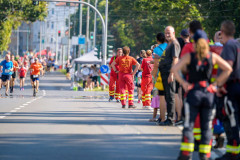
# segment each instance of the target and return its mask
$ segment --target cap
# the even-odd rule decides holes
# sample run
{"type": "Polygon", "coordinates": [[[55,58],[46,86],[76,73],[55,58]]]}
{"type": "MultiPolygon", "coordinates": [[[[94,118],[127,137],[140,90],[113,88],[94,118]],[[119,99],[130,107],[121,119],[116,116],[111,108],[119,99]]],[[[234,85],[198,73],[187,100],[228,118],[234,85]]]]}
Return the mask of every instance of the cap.
{"type": "Polygon", "coordinates": [[[187,37],[190,35],[187,29],[183,29],[180,34],[182,35],[180,36],[187,37]]]}
{"type": "Polygon", "coordinates": [[[204,38],[206,40],[208,40],[207,34],[202,30],[197,30],[193,37],[194,41],[196,42],[199,40],[197,39],[204,38]]]}

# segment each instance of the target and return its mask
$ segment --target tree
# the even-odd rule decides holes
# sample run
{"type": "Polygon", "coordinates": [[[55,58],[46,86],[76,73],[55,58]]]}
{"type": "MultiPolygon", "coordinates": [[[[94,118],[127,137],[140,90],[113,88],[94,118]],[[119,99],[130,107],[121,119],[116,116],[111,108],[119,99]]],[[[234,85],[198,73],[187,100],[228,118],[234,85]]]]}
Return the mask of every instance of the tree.
{"type": "Polygon", "coordinates": [[[0,51],[8,50],[8,46],[11,41],[11,39],[12,29],[16,29],[20,26],[22,21],[29,22],[33,22],[37,20],[44,20],[44,17],[48,16],[47,15],[47,9],[46,2],[40,2],[40,4],[35,6],[32,4],[32,0],[0,0],[0,51]]]}

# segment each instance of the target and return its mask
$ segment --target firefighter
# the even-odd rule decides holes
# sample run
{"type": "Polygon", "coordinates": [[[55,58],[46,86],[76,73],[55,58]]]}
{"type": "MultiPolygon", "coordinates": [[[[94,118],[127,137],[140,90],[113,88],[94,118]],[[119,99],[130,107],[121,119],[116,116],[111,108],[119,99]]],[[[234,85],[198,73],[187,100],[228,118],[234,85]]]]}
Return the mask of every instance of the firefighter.
{"type": "Polygon", "coordinates": [[[173,66],[172,70],[177,80],[183,87],[187,95],[184,106],[185,116],[183,134],[179,158],[178,156],[178,160],[188,160],[192,159],[192,153],[194,150],[194,142],[193,131],[194,123],[198,113],[200,114],[201,134],[201,138],[199,148],[199,154],[200,160],[208,160],[207,154],[211,153],[211,146],[209,143],[211,139],[212,135],[212,120],[214,117],[214,92],[216,92],[216,86],[221,86],[230,74],[232,70],[230,65],[219,56],[216,54],[209,51],[209,46],[207,40],[207,36],[205,32],[199,29],[193,36],[195,43],[194,45],[195,49],[195,53],[193,52],[184,56],[177,65],[173,66]],[[214,64],[218,64],[223,71],[216,79],[216,81],[214,84],[210,84],[211,77],[213,66],[214,64]],[[179,71],[185,68],[188,70],[188,81],[186,81],[180,76],[179,71]]]}
{"type": "Polygon", "coordinates": [[[153,64],[151,64],[151,61],[153,61],[152,55],[152,51],[151,50],[147,50],[146,54],[147,56],[147,58],[144,58],[142,62],[141,68],[143,72],[142,73],[142,80],[141,84],[142,96],[143,107],[148,108],[150,108],[151,104],[151,92],[153,88],[152,76],[151,73],[153,69],[153,64]]]}
{"type": "MultiPolygon", "coordinates": [[[[111,69],[110,77],[109,86],[109,93],[110,99],[109,97],[109,102],[113,100],[115,96],[116,101],[119,103],[120,101],[120,93],[119,88],[118,73],[114,72],[113,68],[111,66],[112,62],[113,62],[120,56],[122,56],[122,48],[118,48],[117,51],[117,55],[112,57],[109,64],[111,69]]],[[[115,65],[117,71],[119,71],[119,66],[117,65],[115,65]]]]}
{"type": "Polygon", "coordinates": [[[112,69],[113,67],[114,72],[119,73],[119,80],[120,92],[122,108],[125,108],[126,106],[126,95],[125,90],[127,86],[128,89],[128,108],[136,108],[136,105],[135,107],[133,102],[134,98],[134,84],[133,80],[134,76],[138,70],[140,65],[139,64],[133,57],[129,56],[130,52],[130,48],[125,46],[124,48],[123,46],[123,56],[118,57],[111,65],[112,69]],[[117,70],[115,66],[116,64],[119,65],[119,71],[117,70]],[[136,66],[134,70],[134,72],[132,68],[134,65],[136,66]]]}
{"type": "Polygon", "coordinates": [[[226,20],[221,25],[221,42],[223,42],[223,49],[221,55],[221,57],[229,63],[233,67],[233,71],[227,81],[224,85],[219,86],[218,90],[217,95],[222,98],[223,105],[220,105],[223,107],[220,109],[222,116],[223,126],[226,133],[227,141],[226,152],[223,156],[216,159],[217,160],[239,160],[240,158],[239,152],[240,152],[239,130],[240,104],[240,99],[239,101],[240,93],[240,43],[236,40],[234,40],[235,29],[235,25],[232,21],[226,20]]]}

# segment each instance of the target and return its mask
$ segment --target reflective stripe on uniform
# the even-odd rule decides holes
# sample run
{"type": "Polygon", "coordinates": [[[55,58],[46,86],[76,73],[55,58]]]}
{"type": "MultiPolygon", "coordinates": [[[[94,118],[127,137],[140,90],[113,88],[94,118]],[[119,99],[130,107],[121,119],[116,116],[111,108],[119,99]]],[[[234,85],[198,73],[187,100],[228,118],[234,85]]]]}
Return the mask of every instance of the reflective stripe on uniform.
{"type": "Polygon", "coordinates": [[[194,135],[194,139],[199,140],[201,140],[201,135],[194,135]]]}
{"type": "Polygon", "coordinates": [[[201,133],[201,129],[199,128],[194,128],[193,131],[193,133],[201,133]]]}
{"type": "Polygon", "coordinates": [[[194,150],[194,143],[189,143],[183,142],[182,141],[180,150],[183,151],[193,152],[194,150]]]}
{"type": "Polygon", "coordinates": [[[121,100],[126,100],[126,97],[122,97],[124,98],[121,98],[121,100]]]}
{"type": "Polygon", "coordinates": [[[206,154],[211,152],[211,145],[201,144],[199,146],[199,153],[206,153],[206,154]]]}
{"type": "Polygon", "coordinates": [[[240,152],[240,146],[235,146],[227,145],[226,148],[226,152],[234,154],[239,154],[240,152]]]}

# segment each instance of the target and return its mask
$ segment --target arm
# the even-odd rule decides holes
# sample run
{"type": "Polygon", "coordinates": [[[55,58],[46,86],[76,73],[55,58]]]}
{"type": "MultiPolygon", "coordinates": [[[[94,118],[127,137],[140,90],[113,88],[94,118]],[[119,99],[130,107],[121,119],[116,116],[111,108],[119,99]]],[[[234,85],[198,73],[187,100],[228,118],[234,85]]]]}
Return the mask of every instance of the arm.
{"type": "Polygon", "coordinates": [[[218,55],[214,53],[212,55],[213,59],[211,60],[213,60],[213,64],[218,64],[219,67],[222,71],[220,75],[216,78],[216,82],[217,86],[222,86],[226,82],[232,71],[232,67],[233,63],[232,61],[228,62],[230,61],[226,61],[218,55]]]}
{"type": "MultiPolygon", "coordinates": [[[[174,78],[174,73],[172,72],[171,71],[168,79],[168,83],[169,83],[173,82],[174,78]]],[[[175,66],[177,64],[178,60],[178,58],[177,57],[173,57],[172,67],[173,66],[175,66]]]]}
{"type": "Polygon", "coordinates": [[[180,76],[179,71],[183,70],[181,69],[183,68],[189,64],[191,59],[190,54],[186,54],[177,64],[172,67],[171,71],[175,76],[176,80],[181,84],[186,92],[188,91],[188,86],[191,85],[180,76]]]}
{"type": "Polygon", "coordinates": [[[152,72],[151,73],[153,77],[155,77],[156,80],[158,71],[159,62],[159,58],[154,57],[156,58],[154,58],[154,63],[152,72]]]}
{"type": "Polygon", "coordinates": [[[111,66],[116,73],[120,72],[119,71],[118,72],[115,66],[117,64],[115,60],[114,62],[112,62],[111,66]]]}
{"type": "Polygon", "coordinates": [[[135,75],[138,70],[140,66],[140,65],[137,61],[136,66],[134,70],[134,71],[130,74],[135,75]]]}

